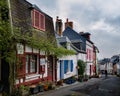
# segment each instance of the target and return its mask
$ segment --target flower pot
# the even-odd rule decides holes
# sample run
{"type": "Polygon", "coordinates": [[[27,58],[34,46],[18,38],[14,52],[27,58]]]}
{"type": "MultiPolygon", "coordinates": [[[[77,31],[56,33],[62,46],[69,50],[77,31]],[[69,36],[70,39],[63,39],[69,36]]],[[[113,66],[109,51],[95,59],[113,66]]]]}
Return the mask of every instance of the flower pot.
{"type": "Polygon", "coordinates": [[[44,85],[39,85],[39,92],[43,92],[44,90],[44,85]]]}
{"type": "Polygon", "coordinates": [[[44,90],[47,91],[48,89],[48,84],[45,84],[44,86],[44,90]]]}
{"type": "Polygon", "coordinates": [[[31,94],[35,94],[39,92],[39,86],[33,86],[35,87],[30,87],[30,92],[31,94]]]}

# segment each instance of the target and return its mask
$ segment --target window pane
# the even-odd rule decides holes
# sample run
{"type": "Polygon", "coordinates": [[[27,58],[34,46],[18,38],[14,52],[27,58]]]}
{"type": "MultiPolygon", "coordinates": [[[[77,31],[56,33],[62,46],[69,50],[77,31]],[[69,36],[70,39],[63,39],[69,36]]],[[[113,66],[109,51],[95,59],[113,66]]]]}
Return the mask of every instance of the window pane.
{"type": "Polygon", "coordinates": [[[35,54],[34,56],[31,56],[30,59],[30,70],[31,74],[33,72],[35,72],[36,60],[37,62],[35,54]]]}
{"type": "Polygon", "coordinates": [[[40,65],[45,64],[45,58],[41,58],[40,61],[40,65]]]}
{"type": "Polygon", "coordinates": [[[27,54],[26,59],[26,73],[28,73],[28,68],[29,70],[28,66],[29,60],[29,56],[27,54]]]}
{"type": "Polygon", "coordinates": [[[40,22],[41,26],[41,29],[44,29],[44,24],[45,20],[44,22],[44,16],[42,14],[39,16],[41,16],[40,20],[41,18],[41,24],[40,22]]]}
{"type": "Polygon", "coordinates": [[[35,13],[35,26],[39,28],[39,14],[36,10],[35,13]]]}

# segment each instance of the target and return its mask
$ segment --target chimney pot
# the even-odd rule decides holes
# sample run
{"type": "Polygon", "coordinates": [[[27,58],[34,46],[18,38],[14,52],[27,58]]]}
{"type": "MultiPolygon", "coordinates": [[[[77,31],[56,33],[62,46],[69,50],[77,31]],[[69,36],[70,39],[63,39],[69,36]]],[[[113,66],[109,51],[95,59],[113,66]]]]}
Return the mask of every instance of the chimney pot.
{"type": "Polygon", "coordinates": [[[68,18],[67,17],[66,22],[68,22],[68,18]]]}

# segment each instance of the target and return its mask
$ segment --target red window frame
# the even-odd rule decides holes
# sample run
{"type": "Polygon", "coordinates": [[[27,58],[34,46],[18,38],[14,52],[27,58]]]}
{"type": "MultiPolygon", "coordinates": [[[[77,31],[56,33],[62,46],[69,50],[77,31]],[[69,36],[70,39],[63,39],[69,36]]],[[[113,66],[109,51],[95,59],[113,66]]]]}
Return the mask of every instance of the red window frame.
{"type": "Polygon", "coordinates": [[[32,26],[37,29],[40,30],[45,31],[45,18],[44,14],[43,14],[38,11],[34,9],[32,11],[32,26]]]}
{"type": "Polygon", "coordinates": [[[40,65],[40,73],[45,73],[45,65],[40,65]]]}
{"type": "Polygon", "coordinates": [[[26,70],[27,71],[26,74],[33,74],[37,72],[37,55],[29,54],[25,55],[29,57],[27,58],[26,56],[26,64],[27,66],[25,67],[27,67],[26,70]],[[34,68],[34,72],[33,69],[30,68],[34,66],[31,65],[31,63],[34,63],[35,64],[34,68]],[[27,61],[28,63],[28,65],[27,65],[27,61]],[[32,58],[31,59],[31,57],[32,57],[32,58]],[[34,57],[34,58],[33,59],[33,57],[34,57]],[[27,60],[27,59],[28,59],[29,60],[27,60]]]}

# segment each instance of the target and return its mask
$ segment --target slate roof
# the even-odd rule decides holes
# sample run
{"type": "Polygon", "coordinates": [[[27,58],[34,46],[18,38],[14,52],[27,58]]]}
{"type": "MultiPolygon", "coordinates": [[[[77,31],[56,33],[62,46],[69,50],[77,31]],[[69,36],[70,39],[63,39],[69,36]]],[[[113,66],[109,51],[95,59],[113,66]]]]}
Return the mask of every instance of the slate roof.
{"type": "Polygon", "coordinates": [[[82,50],[86,51],[86,39],[83,37],[78,33],[71,28],[69,27],[67,27],[63,32],[63,36],[67,36],[70,40],[72,43],[79,43],[77,42],[81,43],[82,47],[82,50]]]}
{"type": "Polygon", "coordinates": [[[64,36],[62,37],[57,37],[57,41],[58,39],[60,43],[61,41],[61,43],[64,42],[70,42],[71,44],[71,41],[67,38],[69,37],[64,36]]]}
{"type": "Polygon", "coordinates": [[[110,62],[114,64],[113,65],[119,62],[119,56],[117,55],[115,55],[111,57],[110,62]]]}
{"type": "Polygon", "coordinates": [[[63,47],[62,43],[63,44],[70,43],[70,45],[71,49],[76,51],[77,52],[82,52],[83,54],[83,52],[74,46],[71,42],[68,37],[65,36],[61,37],[57,35],[56,34],[57,38],[56,36],[58,46],[62,46],[63,47]]]}
{"type": "Polygon", "coordinates": [[[74,40],[78,42],[83,42],[83,40],[81,38],[83,37],[81,36],[75,31],[71,28],[69,27],[67,27],[63,32],[63,36],[67,36],[70,40],[74,42],[74,40]]]}

